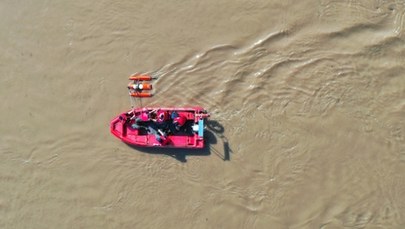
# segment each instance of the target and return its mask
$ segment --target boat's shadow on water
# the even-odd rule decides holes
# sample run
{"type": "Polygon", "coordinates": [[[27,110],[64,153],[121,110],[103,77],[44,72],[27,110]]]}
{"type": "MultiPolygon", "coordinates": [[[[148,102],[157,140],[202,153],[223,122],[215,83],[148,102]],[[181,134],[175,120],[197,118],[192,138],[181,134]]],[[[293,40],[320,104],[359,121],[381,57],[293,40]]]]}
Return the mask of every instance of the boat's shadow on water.
{"type": "Polygon", "coordinates": [[[223,134],[224,132],[224,127],[218,122],[214,120],[208,120],[206,123],[206,128],[204,132],[205,147],[201,149],[182,149],[176,148],[150,148],[140,147],[129,145],[128,146],[144,153],[166,155],[172,157],[181,162],[187,162],[187,157],[192,156],[208,156],[214,154],[221,159],[225,161],[229,161],[231,157],[229,156],[232,152],[227,139],[223,134]]]}

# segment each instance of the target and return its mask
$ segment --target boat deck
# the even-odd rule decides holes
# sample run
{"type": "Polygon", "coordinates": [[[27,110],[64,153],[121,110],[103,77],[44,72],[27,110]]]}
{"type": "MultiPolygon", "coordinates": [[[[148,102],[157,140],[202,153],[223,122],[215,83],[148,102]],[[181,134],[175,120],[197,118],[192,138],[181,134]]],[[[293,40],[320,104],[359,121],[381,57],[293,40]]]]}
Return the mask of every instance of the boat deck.
{"type": "MultiPolygon", "coordinates": [[[[175,111],[187,118],[186,123],[177,131],[173,131],[173,127],[171,127],[171,119],[164,125],[160,124],[160,126],[156,124],[156,122],[151,121],[141,122],[134,126],[135,120],[128,118],[128,112],[122,114],[116,118],[111,123],[111,132],[123,141],[129,144],[148,147],[191,148],[204,148],[203,133],[204,123],[202,117],[196,116],[196,110],[177,110],[175,111]],[[155,130],[159,129],[167,134],[165,143],[163,144],[156,139],[156,131],[150,131],[151,126],[155,130]],[[193,127],[198,128],[196,131],[193,127]]],[[[137,118],[142,112],[142,110],[134,110],[132,114],[137,118]]]]}

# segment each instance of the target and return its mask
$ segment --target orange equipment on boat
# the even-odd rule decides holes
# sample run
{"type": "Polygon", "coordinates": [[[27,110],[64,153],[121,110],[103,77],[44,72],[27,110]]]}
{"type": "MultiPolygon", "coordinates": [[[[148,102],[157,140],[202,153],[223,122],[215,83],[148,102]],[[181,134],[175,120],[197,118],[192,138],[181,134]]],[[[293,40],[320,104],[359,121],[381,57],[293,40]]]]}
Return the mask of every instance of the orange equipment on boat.
{"type": "Polygon", "coordinates": [[[149,81],[153,79],[154,78],[148,75],[131,75],[129,78],[129,80],[140,81],[149,81]]]}
{"type": "Polygon", "coordinates": [[[147,83],[143,82],[141,83],[129,83],[128,85],[128,89],[139,90],[152,90],[152,84],[147,83]]]}
{"type": "Polygon", "coordinates": [[[135,97],[150,97],[154,95],[152,93],[144,92],[140,92],[134,91],[136,92],[132,92],[131,91],[130,96],[135,97]]]}
{"type": "Polygon", "coordinates": [[[133,97],[150,97],[154,95],[150,92],[146,92],[143,90],[152,90],[152,85],[150,82],[146,82],[146,81],[150,81],[157,78],[148,75],[144,75],[136,73],[129,77],[129,80],[134,80],[128,84],[129,95],[133,97]]]}

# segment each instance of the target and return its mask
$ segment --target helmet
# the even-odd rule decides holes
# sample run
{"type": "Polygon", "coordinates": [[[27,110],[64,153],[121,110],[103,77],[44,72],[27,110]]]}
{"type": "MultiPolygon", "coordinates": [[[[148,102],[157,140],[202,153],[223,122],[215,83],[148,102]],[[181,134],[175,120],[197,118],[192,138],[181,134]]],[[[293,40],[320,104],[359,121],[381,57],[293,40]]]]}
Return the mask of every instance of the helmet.
{"type": "Polygon", "coordinates": [[[142,113],[140,117],[142,121],[148,121],[149,119],[149,117],[147,113],[142,113]]]}
{"type": "Polygon", "coordinates": [[[179,115],[181,116],[179,116],[175,118],[174,119],[173,123],[178,125],[179,126],[183,126],[187,120],[186,117],[179,115]]]}

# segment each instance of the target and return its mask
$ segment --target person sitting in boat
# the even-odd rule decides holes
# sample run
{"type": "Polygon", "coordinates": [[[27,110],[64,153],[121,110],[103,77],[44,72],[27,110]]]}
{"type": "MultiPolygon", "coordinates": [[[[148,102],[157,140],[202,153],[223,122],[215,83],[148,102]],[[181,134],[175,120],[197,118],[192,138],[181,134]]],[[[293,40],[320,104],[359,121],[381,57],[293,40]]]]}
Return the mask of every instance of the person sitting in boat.
{"type": "Polygon", "coordinates": [[[141,122],[156,121],[156,110],[154,110],[150,111],[145,108],[144,108],[139,116],[135,117],[135,116],[133,117],[137,123],[141,122]]]}
{"type": "Polygon", "coordinates": [[[154,135],[156,140],[162,145],[164,145],[168,144],[168,141],[167,134],[159,128],[155,122],[151,122],[148,126],[147,129],[150,134],[154,135]]]}
{"type": "Polygon", "coordinates": [[[120,120],[127,124],[130,124],[133,119],[132,120],[133,116],[133,113],[132,112],[128,112],[119,116],[119,120],[120,120]]]}
{"type": "Polygon", "coordinates": [[[181,131],[179,130],[183,127],[187,120],[187,118],[183,116],[180,116],[176,117],[173,121],[173,123],[177,131],[181,131]]]}
{"type": "Polygon", "coordinates": [[[148,122],[155,122],[156,120],[156,110],[149,111],[148,109],[144,108],[139,116],[133,116],[132,119],[135,119],[135,123],[131,126],[135,129],[137,129],[141,127],[145,127],[145,124],[146,126],[148,122]]]}
{"type": "Polygon", "coordinates": [[[181,131],[185,124],[187,120],[186,116],[180,115],[175,111],[171,114],[172,121],[169,125],[168,127],[171,133],[173,133],[173,134],[178,132],[181,131]]]}
{"type": "Polygon", "coordinates": [[[157,124],[163,128],[166,128],[168,123],[170,119],[170,114],[166,111],[158,110],[157,113],[157,118],[156,120],[157,124]]]}
{"type": "Polygon", "coordinates": [[[168,111],[158,109],[156,115],[156,120],[154,123],[155,127],[156,125],[156,130],[163,136],[165,137],[170,134],[170,130],[169,126],[171,122],[170,121],[170,115],[168,111]]]}

